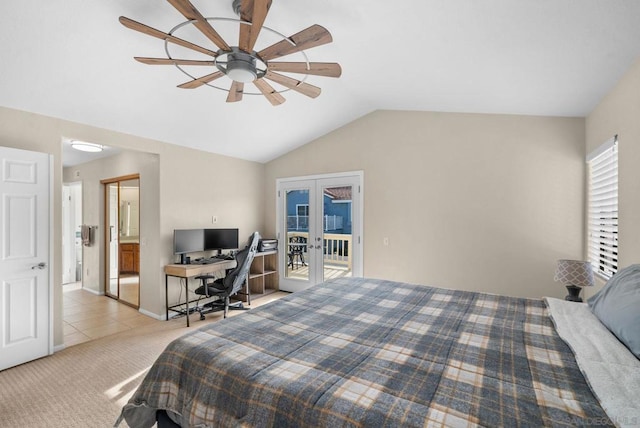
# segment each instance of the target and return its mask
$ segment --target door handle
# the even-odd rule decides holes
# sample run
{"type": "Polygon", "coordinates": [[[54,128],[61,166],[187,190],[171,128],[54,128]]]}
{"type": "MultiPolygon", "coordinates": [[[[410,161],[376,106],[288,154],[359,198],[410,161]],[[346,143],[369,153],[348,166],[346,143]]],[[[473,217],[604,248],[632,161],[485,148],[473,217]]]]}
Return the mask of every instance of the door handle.
{"type": "Polygon", "coordinates": [[[40,269],[41,270],[46,268],[46,264],[47,263],[43,262],[38,263],[38,264],[31,267],[32,270],[36,269],[40,269]]]}

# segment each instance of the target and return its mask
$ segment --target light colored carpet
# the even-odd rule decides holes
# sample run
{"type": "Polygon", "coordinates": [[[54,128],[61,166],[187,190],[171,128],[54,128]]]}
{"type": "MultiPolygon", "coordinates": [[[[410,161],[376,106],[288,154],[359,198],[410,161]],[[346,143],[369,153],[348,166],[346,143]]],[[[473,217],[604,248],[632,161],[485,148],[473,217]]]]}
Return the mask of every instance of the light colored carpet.
{"type": "MultiPolygon", "coordinates": [[[[199,321],[199,314],[191,315],[191,327],[187,329],[184,317],[165,322],[160,320],[156,323],[73,346],[44,358],[0,372],[0,426],[27,428],[34,427],[79,428],[98,427],[103,428],[113,426],[123,406],[137,387],[153,362],[170,341],[205,324],[222,319],[222,312],[207,315],[207,321],[199,321]]],[[[252,301],[252,309],[287,294],[275,293],[269,296],[252,301]]],[[[245,311],[231,311],[231,316],[240,316],[245,311]]],[[[127,427],[124,421],[120,427],[127,427]]]]}

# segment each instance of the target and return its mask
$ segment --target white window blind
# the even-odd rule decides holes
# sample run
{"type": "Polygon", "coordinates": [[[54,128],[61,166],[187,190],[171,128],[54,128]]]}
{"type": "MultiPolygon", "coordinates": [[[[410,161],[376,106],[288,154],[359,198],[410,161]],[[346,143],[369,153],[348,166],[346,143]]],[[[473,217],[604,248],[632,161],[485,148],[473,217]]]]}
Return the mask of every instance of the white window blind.
{"type": "Polygon", "coordinates": [[[602,145],[587,157],[588,171],[588,256],[595,273],[607,279],[616,273],[618,261],[618,145],[616,136],[602,145]]]}

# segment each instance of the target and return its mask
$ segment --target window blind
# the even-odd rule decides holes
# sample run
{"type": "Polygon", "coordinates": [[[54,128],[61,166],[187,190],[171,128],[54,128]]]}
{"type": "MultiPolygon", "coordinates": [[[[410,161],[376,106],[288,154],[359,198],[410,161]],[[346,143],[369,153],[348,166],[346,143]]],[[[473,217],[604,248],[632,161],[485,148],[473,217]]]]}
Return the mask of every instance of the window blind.
{"type": "Polygon", "coordinates": [[[616,136],[602,145],[587,157],[588,175],[588,256],[595,273],[607,279],[616,273],[618,261],[618,145],[616,136]]]}

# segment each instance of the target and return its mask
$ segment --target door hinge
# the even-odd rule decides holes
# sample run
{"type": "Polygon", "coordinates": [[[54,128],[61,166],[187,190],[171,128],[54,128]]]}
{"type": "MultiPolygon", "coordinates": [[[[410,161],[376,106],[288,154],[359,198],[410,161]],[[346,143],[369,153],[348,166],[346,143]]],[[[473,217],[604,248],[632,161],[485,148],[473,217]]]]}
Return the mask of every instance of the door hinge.
{"type": "Polygon", "coordinates": [[[278,190],[278,198],[281,197],[281,192],[282,191],[278,190]]]}

